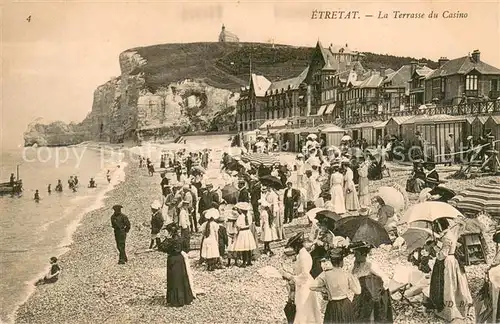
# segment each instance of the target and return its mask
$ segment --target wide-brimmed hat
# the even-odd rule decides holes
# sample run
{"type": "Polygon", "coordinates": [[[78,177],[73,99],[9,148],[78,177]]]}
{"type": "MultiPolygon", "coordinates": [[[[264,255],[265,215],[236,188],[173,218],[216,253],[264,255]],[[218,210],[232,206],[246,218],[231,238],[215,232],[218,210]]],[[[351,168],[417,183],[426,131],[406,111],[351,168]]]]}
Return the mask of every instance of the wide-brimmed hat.
{"type": "Polygon", "coordinates": [[[214,220],[218,219],[220,215],[218,210],[214,208],[211,208],[206,211],[204,216],[205,216],[206,219],[214,219],[214,220]]]}
{"type": "Polygon", "coordinates": [[[241,210],[248,211],[251,209],[251,205],[249,203],[245,202],[238,202],[235,206],[236,208],[241,210]]]}
{"type": "Polygon", "coordinates": [[[239,216],[239,213],[236,211],[234,210],[233,209],[227,218],[229,220],[237,220],[239,216]]]}
{"type": "Polygon", "coordinates": [[[338,248],[333,248],[329,251],[328,255],[330,259],[342,259],[345,257],[346,253],[345,249],[340,247],[336,247],[338,248]]]}
{"type": "Polygon", "coordinates": [[[473,135],[472,137],[471,135],[467,137],[467,140],[469,140],[473,139],[473,135]]]}
{"type": "Polygon", "coordinates": [[[285,247],[286,248],[295,246],[304,242],[304,233],[302,232],[300,232],[298,233],[289,239],[285,247]]]}
{"type": "Polygon", "coordinates": [[[161,204],[158,200],[155,200],[151,205],[151,209],[157,210],[161,208],[162,205],[161,204]]]}
{"type": "Polygon", "coordinates": [[[117,204],[113,206],[112,209],[116,211],[122,211],[120,210],[124,207],[121,205],[117,204]]]}
{"type": "Polygon", "coordinates": [[[362,207],[364,208],[360,208],[358,212],[359,214],[359,216],[368,216],[369,214],[369,210],[370,209],[366,208],[362,207]]]}

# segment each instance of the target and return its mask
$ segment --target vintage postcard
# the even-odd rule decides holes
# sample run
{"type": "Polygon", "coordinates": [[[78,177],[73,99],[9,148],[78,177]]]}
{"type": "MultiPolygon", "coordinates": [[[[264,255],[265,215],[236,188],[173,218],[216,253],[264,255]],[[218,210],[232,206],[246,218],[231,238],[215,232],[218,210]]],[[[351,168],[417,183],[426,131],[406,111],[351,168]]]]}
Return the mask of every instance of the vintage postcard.
{"type": "Polygon", "coordinates": [[[6,0],[1,4],[0,253],[0,323],[316,323],[490,323],[499,321],[500,267],[500,56],[500,1],[222,1],[98,1],[6,0]]]}

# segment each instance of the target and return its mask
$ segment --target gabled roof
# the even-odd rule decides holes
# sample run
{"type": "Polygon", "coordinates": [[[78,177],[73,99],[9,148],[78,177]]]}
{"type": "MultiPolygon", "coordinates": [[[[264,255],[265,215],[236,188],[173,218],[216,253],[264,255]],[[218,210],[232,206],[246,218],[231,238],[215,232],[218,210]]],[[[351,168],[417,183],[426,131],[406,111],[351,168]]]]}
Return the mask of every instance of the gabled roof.
{"type": "Polygon", "coordinates": [[[426,77],[431,73],[436,71],[426,66],[422,66],[418,68],[415,71],[416,74],[422,77],[426,77]]]}
{"type": "Polygon", "coordinates": [[[251,79],[251,80],[255,94],[258,97],[264,97],[271,84],[271,81],[270,81],[262,75],[252,74],[251,79]]]}
{"type": "Polygon", "coordinates": [[[297,89],[304,80],[306,78],[309,68],[310,67],[306,67],[301,73],[301,74],[296,77],[277,81],[271,83],[267,90],[267,91],[272,90],[280,90],[282,89],[287,90],[289,85],[291,89],[297,89]]]}
{"type": "Polygon", "coordinates": [[[389,121],[392,120],[398,124],[400,125],[406,121],[411,119],[415,117],[416,116],[407,115],[409,116],[399,116],[390,118],[389,121]]]}
{"type": "Polygon", "coordinates": [[[411,77],[411,65],[403,65],[401,68],[394,72],[389,74],[386,74],[386,79],[385,77],[384,83],[392,82],[393,87],[394,86],[406,86],[408,85],[408,81],[411,77]]]}
{"type": "Polygon", "coordinates": [[[373,74],[367,78],[361,81],[361,82],[358,86],[361,88],[379,88],[382,83],[384,79],[380,74],[376,73],[374,74],[373,74]]]}
{"type": "Polygon", "coordinates": [[[488,75],[489,74],[496,74],[500,75],[500,69],[499,69],[481,61],[476,62],[469,56],[466,56],[451,60],[447,62],[426,77],[430,79],[438,77],[442,77],[459,74],[461,75],[466,74],[476,69],[479,73],[488,75]]]}

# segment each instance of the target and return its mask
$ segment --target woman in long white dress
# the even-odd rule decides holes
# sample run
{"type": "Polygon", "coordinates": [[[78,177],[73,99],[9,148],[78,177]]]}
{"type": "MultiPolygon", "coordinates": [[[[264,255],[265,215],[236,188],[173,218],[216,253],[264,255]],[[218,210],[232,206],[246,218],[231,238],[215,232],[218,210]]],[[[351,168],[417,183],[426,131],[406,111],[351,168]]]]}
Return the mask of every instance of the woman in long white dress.
{"type": "Polygon", "coordinates": [[[271,211],[269,205],[266,200],[261,200],[260,203],[261,227],[262,225],[261,239],[264,244],[264,253],[270,256],[274,255],[270,248],[270,243],[274,241],[278,240],[278,234],[276,228],[275,220],[273,219],[271,211]]]}
{"type": "Polygon", "coordinates": [[[235,207],[239,210],[239,215],[237,220],[236,225],[238,232],[234,245],[234,251],[240,252],[243,260],[241,267],[252,266],[252,251],[257,248],[254,236],[250,230],[250,225],[252,224],[251,213],[249,212],[251,208],[250,204],[243,202],[239,202],[235,207]]]}
{"type": "Polygon", "coordinates": [[[342,164],[345,169],[344,181],[345,197],[345,207],[347,211],[357,211],[360,207],[357,191],[354,182],[354,177],[352,169],[349,166],[349,160],[344,160],[342,164]]]}
{"type": "Polygon", "coordinates": [[[345,207],[344,188],[343,190],[344,177],[339,171],[339,164],[333,164],[332,166],[333,172],[330,179],[330,190],[332,206],[332,211],[338,214],[344,214],[346,211],[345,207]]]}
{"type": "Polygon", "coordinates": [[[318,301],[317,293],[310,290],[310,287],[315,283],[310,273],[313,262],[311,256],[304,246],[303,233],[299,233],[288,241],[287,247],[292,248],[297,256],[295,263],[294,275],[284,272],[282,274],[285,279],[293,281],[295,285],[295,298],[296,312],[293,324],[317,324],[322,323],[322,318],[318,301]]]}
{"type": "Polygon", "coordinates": [[[371,205],[371,201],[369,193],[369,183],[368,176],[369,162],[365,161],[363,157],[360,158],[363,159],[363,160],[361,164],[358,169],[359,179],[359,203],[361,207],[368,207],[371,205]]]}
{"type": "Polygon", "coordinates": [[[215,220],[219,218],[219,212],[215,209],[211,209],[207,211],[206,216],[209,219],[199,228],[204,237],[203,238],[201,249],[201,257],[208,262],[207,263],[208,271],[214,271],[217,262],[220,257],[218,246],[218,234],[219,226],[215,220]]]}

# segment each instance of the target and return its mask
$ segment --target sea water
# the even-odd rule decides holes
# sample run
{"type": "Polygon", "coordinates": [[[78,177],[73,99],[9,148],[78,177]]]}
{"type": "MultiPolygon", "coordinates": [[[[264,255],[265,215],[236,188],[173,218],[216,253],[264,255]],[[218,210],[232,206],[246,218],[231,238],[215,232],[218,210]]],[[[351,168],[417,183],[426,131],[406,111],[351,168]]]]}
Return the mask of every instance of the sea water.
{"type": "Polygon", "coordinates": [[[74,147],[48,148],[28,148],[1,152],[0,182],[8,182],[11,173],[17,174],[15,167],[19,166],[19,175],[23,182],[24,191],[20,197],[0,196],[0,322],[10,322],[18,306],[25,301],[34,290],[33,283],[48,271],[50,257],[62,255],[71,243],[71,236],[85,214],[102,206],[107,193],[117,184],[124,180],[124,169],[126,165],[123,161],[123,153],[113,150],[95,147],[78,146],[74,147]],[[68,178],[76,175],[79,180],[79,186],[76,193],[68,188],[68,178]],[[59,178],[63,185],[63,193],[55,192],[55,187],[59,178]],[[96,182],[98,188],[87,188],[91,176],[96,182]],[[38,188],[41,200],[37,204],[32,197],[38,188]],[[109,184],[106,175],[109,169],[112,180],[109,184]],[[47,193],[48,183],[52,185],[52,194],[47,193]]]}

